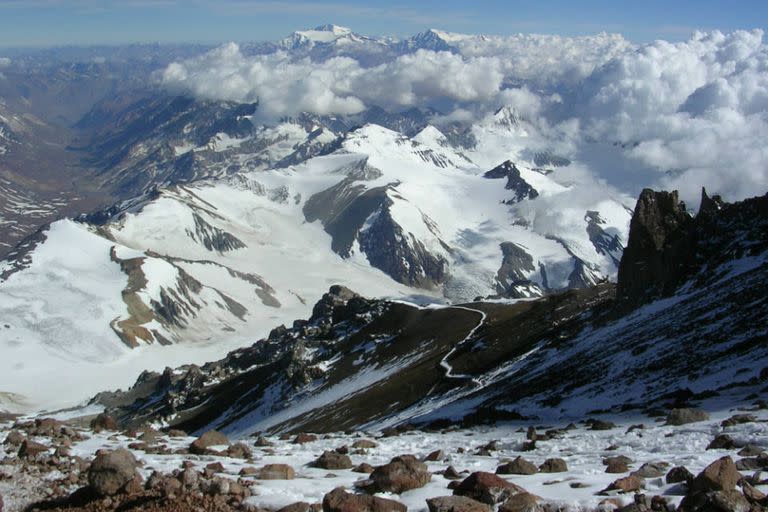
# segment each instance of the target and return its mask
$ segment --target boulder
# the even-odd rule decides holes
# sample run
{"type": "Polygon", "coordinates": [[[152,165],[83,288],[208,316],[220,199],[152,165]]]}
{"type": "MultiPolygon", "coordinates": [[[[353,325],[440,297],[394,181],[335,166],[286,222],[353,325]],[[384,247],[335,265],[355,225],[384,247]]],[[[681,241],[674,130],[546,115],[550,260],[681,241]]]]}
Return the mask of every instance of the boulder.
{"type": "Polygon", "coordinates": [[[606,466],[605,472],[613,474],[624,473],[629,471],[628,463],[631,460],[624,456],[617,456],[615,457],[608,457],[603,461],[606,466]]]}
{"type": "Polygon", "coordinates": [[[738,455],[744,457],[758,456],[765,452],[763,448],[759,446],[751,444],[747,444],[747,445],[737,452],[738,455]]]}
{"type": "Polygon", "coordinates": [[[317,436],[313,434],[304,433],[300,433],[295,436],[292,442],[294,444],[303,444],[316,441],[317,440],[317,436]]]}
{"type": "Polygon", "coordinates": [[[11,430],[7,435],[3,443],[5,445],[15,446],[19,446],[27,439],[20,431],[16,430],[11,430]]]}
{"type": "Polygon", "coordinates": [[[359,449],[369,449],[376,448],[378,444],[373,441],[365,439],[361,439],[356,441],[352,444],[352,448],[359,449]]]}
{"type": "Polygon", "coordinates": [[[325,451],[322,455],[311,464],[313,467],[331,470],[349,469],[353,467],[351,459],[346,455],[330,451],[325,451]]]}
{"type": "Polygon", "coordinates": [[[722,427],[728,427],[740,424],[746,423],[750,423],[758,421],[758,419],[755,415],[749,414],[736,414],[727,419],[722,421],[721,424],[722,427]]]}
{"type": "Polygon", "coordinates": [[[261,468],[258,474],[258,478],[262,480],[292,480],[295,476],[295,470],[290,465],[284,464],[268,464],[261,468]]]}
{"type": "Polygon", "coordinates": [[[189,489],[193,488],[199,484],[200,476],[198,472],[191,468],[185,468],[179,476],[179,479],[185,487],[189,489]]]}
{"type": "Polygon", "coordinates": [[[523,488],[505,480],[497,475],[486,472],[474,472],[456,486],[453,494],[459,496],[465,496],[490,505],[494,505],[505,501],[510,497],[519,493],[526,492],[523,488]]]}
{"type": "Polygon", "coordinates": [[[589,420],[586,422],[590,425],[590,430],[599,431],[610,430],[616,428],[616,424],[609,421],[599,420],[589,420]]]}
{"type": "Polygon", "coordinates": [[[536,495],[524,492],[512,496],[499,507],[498,512],[537,512],[541,510],[541,508],[538,503],[539,499],[536,495]]]}
{"type": "Polygon", "coordinates": [[[306,502],[297,502],[278,509],[277,512],[311,512],[311,505],[306,502]]]}
{"type": "Polygon", "coordinates": [[[93,461],[88,471],[88,482],[91,489],[96,495],[103,496],[110,496],[119,492],[137,476],[138,462],[130,451],[121,448],[113,451],[100,453],[93,461]]]}
{"type": "Polygon", "coordinates": [[[730,450],[736,448],[735,442],[730,435],[726,434],[718,434],[709,444],[706,448],[707,450],[716,449],[723,449],[730,450]]]}
{"type": "Polygon", "coordinates": [[[366,490],[374,492],[390,492],[398,494],[409,490],[424,487],[431,479],[431,475],[426,465],[411,455],[404,455],[393,458],[390,463],[376,468],[370,475],[370,479],[372,483],[366,490]]]}
{"type": "Polygon", "coordinates": [[[672,468],[667,474],[665,479],[667,484],[682,483],[680,482],[690,483],[694,479],[694,475],[686,468],[682,466],[678,466],[672,468]]]}
{"type": "Polygon", "coordinates": [[[255,444],[256,447],[271,447],[275,445],[265,437],[261,436],[259,436],[256,441],[255,444]]]}
{"type": "Polygon", "coordinates": [[[568,472],[567,462],[561,458],[547,458],[539,467],[539,471],[543,473],[549,473],[568,472]]]}
{"type": "Polygon", "coordinates": [[[538,469],[536,465],[519,456],[512,461],[498,466],[496,470],[496,474],[507,474],[530,475],[537,473],[538,469]]]}
{"type": "Polygon", "coordinates": [[[426,500],[429,512],[492,512],[492,507],[486,504],[464,496],[442,496],[431,498],[426,500]]]}
{"type": "Polygon", "coordinates": [[[666,425],[677,426],[697,422],[709,420],[709,415],[703,410],[692,408],[680,408],[676,409],[672,409],[667,416],[666,425]]]}
{"type": "Polygon", "coordinates": [[[751,508],[750,503],[742,493],[734,489],[726,491],[711,491],[690,493],[683,498],[678,509],[679,512],[750,512],[751,508]]]}
{"type": "Polygon", "coordinates": [[[46,453],[49,451],[49,447],[37,442],[27,439],[22,442],[20,447],[18,451],[18,457],[23,458],[34,458],[40,454],[46,453]]]}
{"type": "Polygon", "coordinates": [[[209,454],[214,451],[209,448],[215,446],[229,446],[229,440],[223,433],[216,431],[208,431],[190,444],[189,451],[194,454],[201,455],[209,454]]]}
{"type": "Polygon", "coordinates": [[[611,491],[618,491],[622,493],[629,493],[638,491],[644,487],[644,479],[636,475],[629,475],[629,476],[618,479],[613,482],[605,489],[598,494],[607,494],[611,491]]]}
{"type": "Polygon", "coordinates": [[[249,446],[241,442],[240,443],[236,443],[228,447],[226,452],[228,457],[242,459],[251,459],[253,455],[252,451],[249,446]]]}
{"type": "Polygon", "coordinates": [[[375,469],[374,467],[367,463],[362,463],[352,469],[353,472],[359,473],[363,473],[368,474],[372,473],[375,469]]]}
{"type": "Polygon", "coordinates": [[[757,457],[747,457],[736,461],[736,469],[742,471],[749,471],[762,470],[768,468],[768,455],[762,454],[757,457]]]}
{"type": "Polygon", "coordinates": [[[462,478],[460,473],[452,466],[450,466],[444,470],[442,474],[444,478],[451,480],[457,480],[462,478]]]}
{"type": "Polygon", "coordinates": [[[742,476],[738,471],[733,461],[730,456],[726,456],[715,461],[708,466],[698,475],[694,479],[691,483],[690,488],[691,493],[714,491],[728,491],[733,490],[742,476]]]}
{"type": "Polygon", "coordinates": [[[643,478],[654,478],[664,476],[665,472],[665,466],[662,464],[649,462],[642,465],[636,470],[631,473],[632,475],[636,475],[643,478]]]}
{"type": "Polygon", "coordinates": [[[762,492],[750,484],[746,482],[742,482],[741,485],[744,496],[752,503],[763,505],[768,505],[768,497],[762,492]]]}
{"type": "Polygon", "coordinates": [[[90,423],[90,428],[96,432],[100,432],[105,430],[110,431],[118,431],[118,426],[116,420],[111,416],[105,413],[99,413],[90,423]]]}
{"type": "Polygon", "coordinates": [[[432,462],[444,460],[447,456],[443,450],[436,450],[431,452],[422,459],[423,461],[428,462],[432,462]]]}
{"type": "Polygon", "coordinates": [[[368,495],[362,495],[347,493],[343,487],[339,487],[324,496],[322,504],[323,512],[407,512],[406,506],[396,501],[368,495]]]}

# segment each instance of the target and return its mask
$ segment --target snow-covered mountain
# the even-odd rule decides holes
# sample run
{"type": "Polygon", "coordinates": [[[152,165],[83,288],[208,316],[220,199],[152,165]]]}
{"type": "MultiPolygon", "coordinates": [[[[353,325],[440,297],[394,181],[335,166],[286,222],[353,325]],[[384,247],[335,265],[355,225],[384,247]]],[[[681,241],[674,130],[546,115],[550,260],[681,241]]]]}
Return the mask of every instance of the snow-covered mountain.
{"type": "Polygon", "coordinates": [[[557,173],[506,162],[490,170],[471,160],[475,150],[455,146],[436,128],[429,125],[412,138],[377,125],[366,125],[338,139],[332,152],[281,168],[237,173],[154,190],[78,221],[59,221],[17,250],[4,265],[0,292],[15,299],[0,302],[0,316],[10,319],[0,339],[9,352],[7,375],[16,375],[6,391],[49,402],[29,391],[28,378],[44,379],[47,367],[63,359],[74,362],[55,376],[72,372],[72,395],[56,394],[61,404],[95,382],[87,367],[114,365],[107,380],[94,379],[104,388],[124,385],[135,376],[135,367],[161,368],[182,350],[172,348],[158,356],[159,345],[187,344],[186,361],[219,356],[278,325],[304,316],[330,284],[345,284],[370,297],[428,295],[431,301],[466,301],[478,296],[529,297],[568,288],[581,288],[614,276],[630,216],[621,199],[604,198],[581,210],[564,205],[562,231],[537,231],[535,219],[516,216],[521,205],[547,199],[554,201],[571,188],[554,180],[557,173]],[[16,362],[35,355],[41,375],[16,362]],[[88,310],[88,322],[77,320],[88,310]]]}
{"type": "Polygon", "coordinates": [[[768,359],[765,286],[768,257],[765,235],[768,195],[729,205],[705,196],[699,214],[693,218],[680,204],[676,193],[644,191],[638,202],[618,286],[606,284],[515,304],[476,302],[461,305],[420,307],[408,302],[367,299],[336,285],[316,304],[307,320],[273,330],[268,337],[217,362],[144,375],[133,389],[123,393],[101,395],[97,401],[110,407],[129,425],[154,421],[194,430],[220,429],[239,437],[258,431],[338,431],[348,429],[379,429],[403,424],[468,425],[503,420],[574,421],[598,412],[647,411],[667,399],[679,404],[723,394],[750,394],[765,385],[765,364],[768,359]],[[642,271],[658,265],[677,270],[666,274],[642,271]]]}

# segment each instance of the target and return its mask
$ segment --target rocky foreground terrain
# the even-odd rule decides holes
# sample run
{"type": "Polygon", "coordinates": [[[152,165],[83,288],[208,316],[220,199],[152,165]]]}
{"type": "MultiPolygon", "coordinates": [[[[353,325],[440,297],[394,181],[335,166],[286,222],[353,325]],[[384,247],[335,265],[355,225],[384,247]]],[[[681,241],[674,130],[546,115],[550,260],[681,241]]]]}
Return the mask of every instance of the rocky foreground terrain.
{"type": "Polygon", "coordinates": [[[768,506],[768,404],[760,400],[725,413],[710,416],[699,408],[664,409],[662,404],[653,417],[627,416],[589,418],[571,425],[543,425],[524,422],[469,429],[419,430],[406,426],[375,432],[341,432],[318,435],[304,433],[269,436],[256,435],[234,442],[218,431],[209,431],[196,438],[176,430],[160,431],[148,426],[130,430],[118,430],[115,421],[104,413],[91,418],[89,428],[84,418],[61,421],[51,418],[5,418],[0,429],[0,488],[5,512],[25,510],[127,510],[182,511],[279,510],[285,512],[331,511],[335,512],[428,510],[432,512],[507,512],[585,510],[660,511],[759,511],[768,506]]]}

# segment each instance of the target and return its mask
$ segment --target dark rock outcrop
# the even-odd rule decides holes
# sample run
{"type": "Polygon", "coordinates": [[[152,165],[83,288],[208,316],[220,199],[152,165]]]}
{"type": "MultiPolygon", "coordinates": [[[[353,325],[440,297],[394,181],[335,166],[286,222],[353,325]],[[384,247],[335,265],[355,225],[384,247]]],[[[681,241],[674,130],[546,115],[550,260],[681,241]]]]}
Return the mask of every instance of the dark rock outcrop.
{"type": "Polygon", "coordinates": [[[657,192],[650,189],[644,189],[639,198],[630,225],[630,236],[619,266],[618,279],[618,298],[631,304],[639,304],[648,300],[670,294],[690,272],[694,263],[694,247],[693,219],[679,199],[677,191],[671,192],[657,192]]]}
{"type": "Polygon", "coordinates": [[[536,199],[539,195],[537,190],[522,178],[521,174],[515,163],[508,160],[483,174],[486,179],[498,179],[507,178],[505,189],[513,191],[514,195],[512,199],[505,201],[506,203],[511,204],[519,202],[526,199],[536,199]]]}

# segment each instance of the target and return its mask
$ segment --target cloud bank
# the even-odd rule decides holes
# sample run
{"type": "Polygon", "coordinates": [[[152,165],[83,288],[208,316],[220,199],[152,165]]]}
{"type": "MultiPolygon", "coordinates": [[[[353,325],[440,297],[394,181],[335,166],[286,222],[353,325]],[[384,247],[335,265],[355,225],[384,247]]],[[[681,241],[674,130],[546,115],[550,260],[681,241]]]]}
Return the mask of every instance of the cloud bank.
{"type": "Polygon", "coordinates": [[[538,136],[531,138],[532,143],[555,148],[622,190],[635,194],[640,186],[678,188],[693,206],[703,185],[733,201],[768,190],[768,48],[763,42],[763,31],[752,31],[695,33],[688,42],[672,43],[661,41],[635,48],[620,36],[603,34],[584,38],[537,36],[494,37],[445,35],[458,52],[419,51],[397,57],[379,66],[365,67],[350,57],[335,57],[320,62],[296,58],[285,52],[245,57],[236,44],[225,45],[200,57],[172,64],[162,72],[161,82],[171,90],[189,93],[202,98],[261,102],[261,115],[272,119],[305,111],[321,114],[355,114],[374,104],[394,110],[417,106],[439,106],[451,110],[443,120],[471,121],[503,105],[514,105],[526,118],[538,136]]]}

